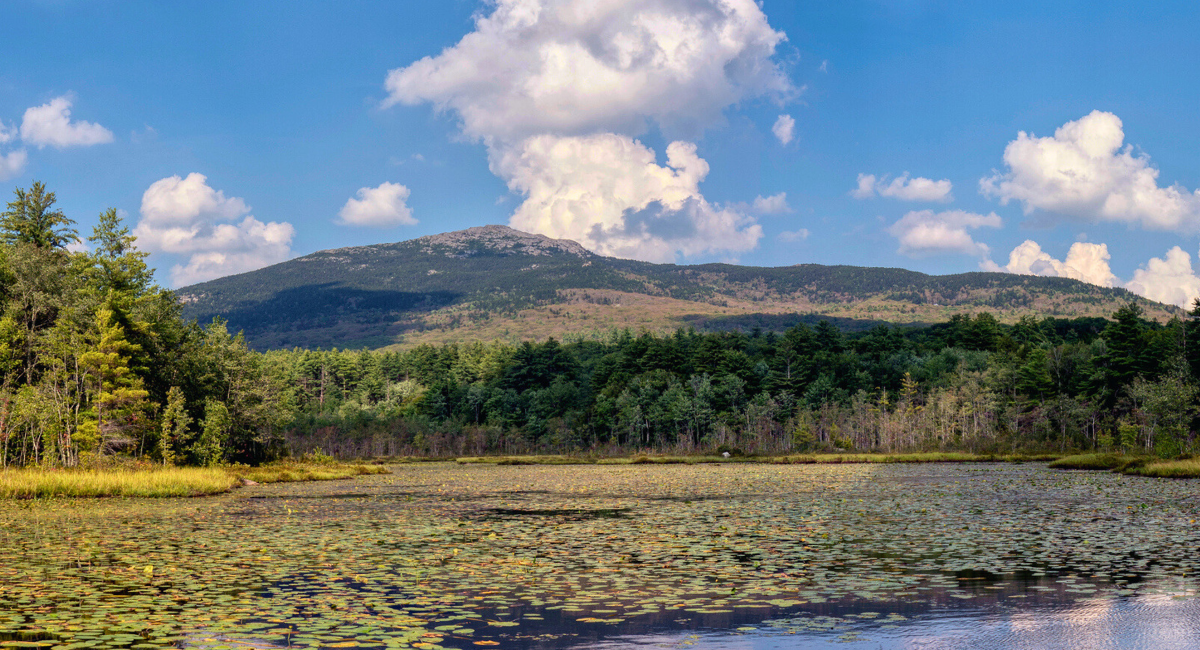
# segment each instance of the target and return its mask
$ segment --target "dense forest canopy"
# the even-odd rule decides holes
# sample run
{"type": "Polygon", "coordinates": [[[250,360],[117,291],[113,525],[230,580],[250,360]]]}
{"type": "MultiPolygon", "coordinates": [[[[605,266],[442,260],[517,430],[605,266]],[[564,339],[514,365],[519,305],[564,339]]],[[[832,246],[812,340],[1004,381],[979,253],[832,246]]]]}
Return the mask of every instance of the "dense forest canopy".
{"type": "Polygon", "coordinates": [[[18,192],[0,217],[0,464],[74,466],[131,457],[167,464],[253,462],[319,447],[343,456],[422,454],[660,450],[763,453],[831,449],[881,450],[960,449],[982,452],[1125,448],[1174,457],[1194,450],[1200,369],[1200,304],[1184,319],[1158,324],[1131,302],[1107,319],[1026,318],[1007,326],[985,312],[922,328],[884,326],[848,334],[827,321],[773,331],[705,333],[682,329],[669,336],[615,330],[607,339],[511,343],[464,342],[393,352],[326,350],[252,351],[218,319],[205,327],[183,318],[175,295],[155,285],[144,255],[114,209],[102,214],[82,253],[73,221],[54,207],[56,196],[39,183],[18,192]]]}

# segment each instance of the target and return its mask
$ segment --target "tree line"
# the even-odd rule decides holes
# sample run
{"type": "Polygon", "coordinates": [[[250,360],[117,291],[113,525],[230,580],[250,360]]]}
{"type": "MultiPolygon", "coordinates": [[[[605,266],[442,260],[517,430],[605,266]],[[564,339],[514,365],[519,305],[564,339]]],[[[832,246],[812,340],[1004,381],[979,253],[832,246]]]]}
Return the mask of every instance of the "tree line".
{"type": "Polygon", "coordinates": [[[209,465],[232,461],[255,462],[320,448],[340,456],[659,451],[771,453],[847,449],[876,451],[949,450],[1004,452],[1116,448],[1175,457],[1195,450],[1200,366],[1200,301],[1187,317],[1162,324],[1145,319],[1137,304],[1123,306],[1109,319],[1023,319],[1009,326],[984,313],[922,328],[885,326],[848,334],[827,321],[794,327],[781,334],[768,331],[705,333],[681,329],[667,336],[616,330],[606,339],[507,343],[468,342],[398,351],[311,350],[253,351],[219,320],[205,326],[183,319],[177,297],[154,284],[145,256],[115,210],[105,211],[85,244],[42,184],[18,191],[0,217],[0,465],[78,466],[118,458],[141,458],[155,463],[209,465]]]}
{"type": "Polygon", "coordinates": [[[964,450],[988,453],[1084,449],[1122,449],[1176,456],[1192,451],[1198,423],[1196,376],[1200,376],[1200,309],[1164,325],[1143,319],[1139,306],[1130,304],[1118,310],[1111,319],[1022,319],[1014,325],[1000,324],[992,315],[956,316],[947,323],[918,328],[880,326],[864,333],[846,334],[828,322],[793,327],[781,335],[763,331],[711,333],[680,330],[670,337],[614,331],[609,340],[508,344],[479,342],[420,347],[404,352],[294,351],[267,352],[292,389],[297,416],[286,433],[292,448],[322,447],[344,455],[451,454],[644,450],[691,452],[721,449],[753,453],[854,449],[871,451],[964,450]]]}
{"type": "Polygon", "coordinates": [[[261,458],[273,453],[292,414],[288,388],[255,352],[218,322],[205,327],[183,320],[176,296],[156,285],[142,253],[115,208],[102,212],[90,236],[81,240],[72,220],[55,207],[56,195],[36,181],[29,189],[18,189],[0,216],[0,465],[74,467],[116,458],[143,458],[162,463],[213,465],[234,458],[261,458]]]}

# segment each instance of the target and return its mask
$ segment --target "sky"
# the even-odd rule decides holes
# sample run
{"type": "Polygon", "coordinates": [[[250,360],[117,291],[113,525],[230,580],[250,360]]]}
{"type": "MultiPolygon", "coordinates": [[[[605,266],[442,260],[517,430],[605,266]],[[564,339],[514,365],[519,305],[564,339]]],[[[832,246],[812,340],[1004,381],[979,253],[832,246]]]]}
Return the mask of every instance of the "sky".
{"type": "Polygon", "coordinates": [[[347,3],[93,0],[6,0],[0,52],[0,187],[13,189],[44,181],[85,236],[106,208],[119,209],[165,286],[177,287],[265,266],[322,249],[398,241],[491,223],[574,240],[599,253],[656,262],[729,262],[770,267],[807,263],[900,267],[939,274],[984,270],[1075,278],[1187,307],[1200,293],[1200,47],[1193,33],[1200,11],[1195,2],[1004,2],[724,0],[366,0],[347,3]]]}

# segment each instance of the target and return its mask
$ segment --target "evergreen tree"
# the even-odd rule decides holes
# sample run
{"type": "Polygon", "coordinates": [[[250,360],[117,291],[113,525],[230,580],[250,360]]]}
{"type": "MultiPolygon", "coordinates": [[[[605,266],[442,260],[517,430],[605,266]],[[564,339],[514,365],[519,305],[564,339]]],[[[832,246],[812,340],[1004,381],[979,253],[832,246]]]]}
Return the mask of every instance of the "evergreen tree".
{"type": "Polygon", "coordinates": [[[146,428],[145,414],[148,392],[143,388],[142,381],[129,367],[129,358],[140,349],[127,341],[123,330],[115,320],[113,310],[106,306],[97,311],[96,323],[99,339],[95,347],[79,355],[79,363],[92,383],[92,410],[94,418],[80,428],[80,440],[101,454],[112,448],[128,448],[133,442],[132,434],[140,428],[146,428]]]}
{"type": "Polygon", "coordinates": [[[15,189],[16,198],[7,204],[7,208],[0,216],[0,242],[11,245],[23,243],[46,249],[63,249],[68,244],[78,241],[77,232],[70,227],[74,222],[58,210],[51,210],[57,198],[54,192],[47,192],[43,183],[35,181],[29,190],[15,189]]]}
{"type": "Polygon", "coordinates": [[[159,459],[164,465],[172,465],[177,455],[176,450],[186,445],[190,438],[189,428],[192,420],[187,412],[184,394],[179,387],[173,386],[168,390],[167,405],[162,417],[160,434],[156,446],[156,452],[159,459]]]}

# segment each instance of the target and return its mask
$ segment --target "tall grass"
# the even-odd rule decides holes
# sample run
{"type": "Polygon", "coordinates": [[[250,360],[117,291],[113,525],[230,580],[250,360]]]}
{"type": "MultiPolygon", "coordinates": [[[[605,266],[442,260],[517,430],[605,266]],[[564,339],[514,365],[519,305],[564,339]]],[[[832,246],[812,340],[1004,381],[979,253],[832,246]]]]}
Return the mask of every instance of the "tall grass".
{"type": "Polygon", "coordinates": [[[1163,478],[1200,478],[1200,458],[1173,460],[1161,460],[1154,457],[1113,453],[1096,453],[1065,457],[1049,464],[1051,468],[1089,470],[1109,470],[1128,475],[1163,478]]]}
{"type": "Polygon", "coordinates": [[[1116,453],[1092,453],[1075,455],[1064,457],[1050,463],[1049,467],[1059,469],[1090,470],[1118,470],[1137,463],[1144,462],[1143,458],[1116,453]]]}
{"type": "Polygon", "coordinates": [[[207,495],[227,492],[238,484],[238,478],[221,468],[183,468],[172,467],[151,469],[98,469],[76,470],[12,469],[0,471],[0,498],[93,497],[121,496],[126,497],[182,497],[207,495]]]}
{"type": "Polygon", "coordinates": [[[185,497],[211,495],[227,492],[242,484],[243,479],[259,483],[344,479],[362,475],[390,473],[387,467],[376,465],[358,465],[339,463],[291,463],[268,464],[260,467],[237,466],[210,468],[184,467],[112,467],[92,469],[0,469],[0,498],[19,499],[62,497],[66,498],[113,497],[185,497]]]}
{"type": "Polygon", "coordinates": [[[1166,478],[1200,478],[1200,458],[1193,458],[1189,459],[1162,461],[1161,460],[1151,461],[1122,470],[1126,474],[1149,477],[1166,478]]]}
{"type": "Polygon", "coordinates": [[[230,468],[229,472],[240,479],[245,479],[258,483],[267,483],[343,479],[357,476],[390,473],[388,467],[377,465],[331,463],[275,463],[256,467],[242,467],[230,468]]]}

